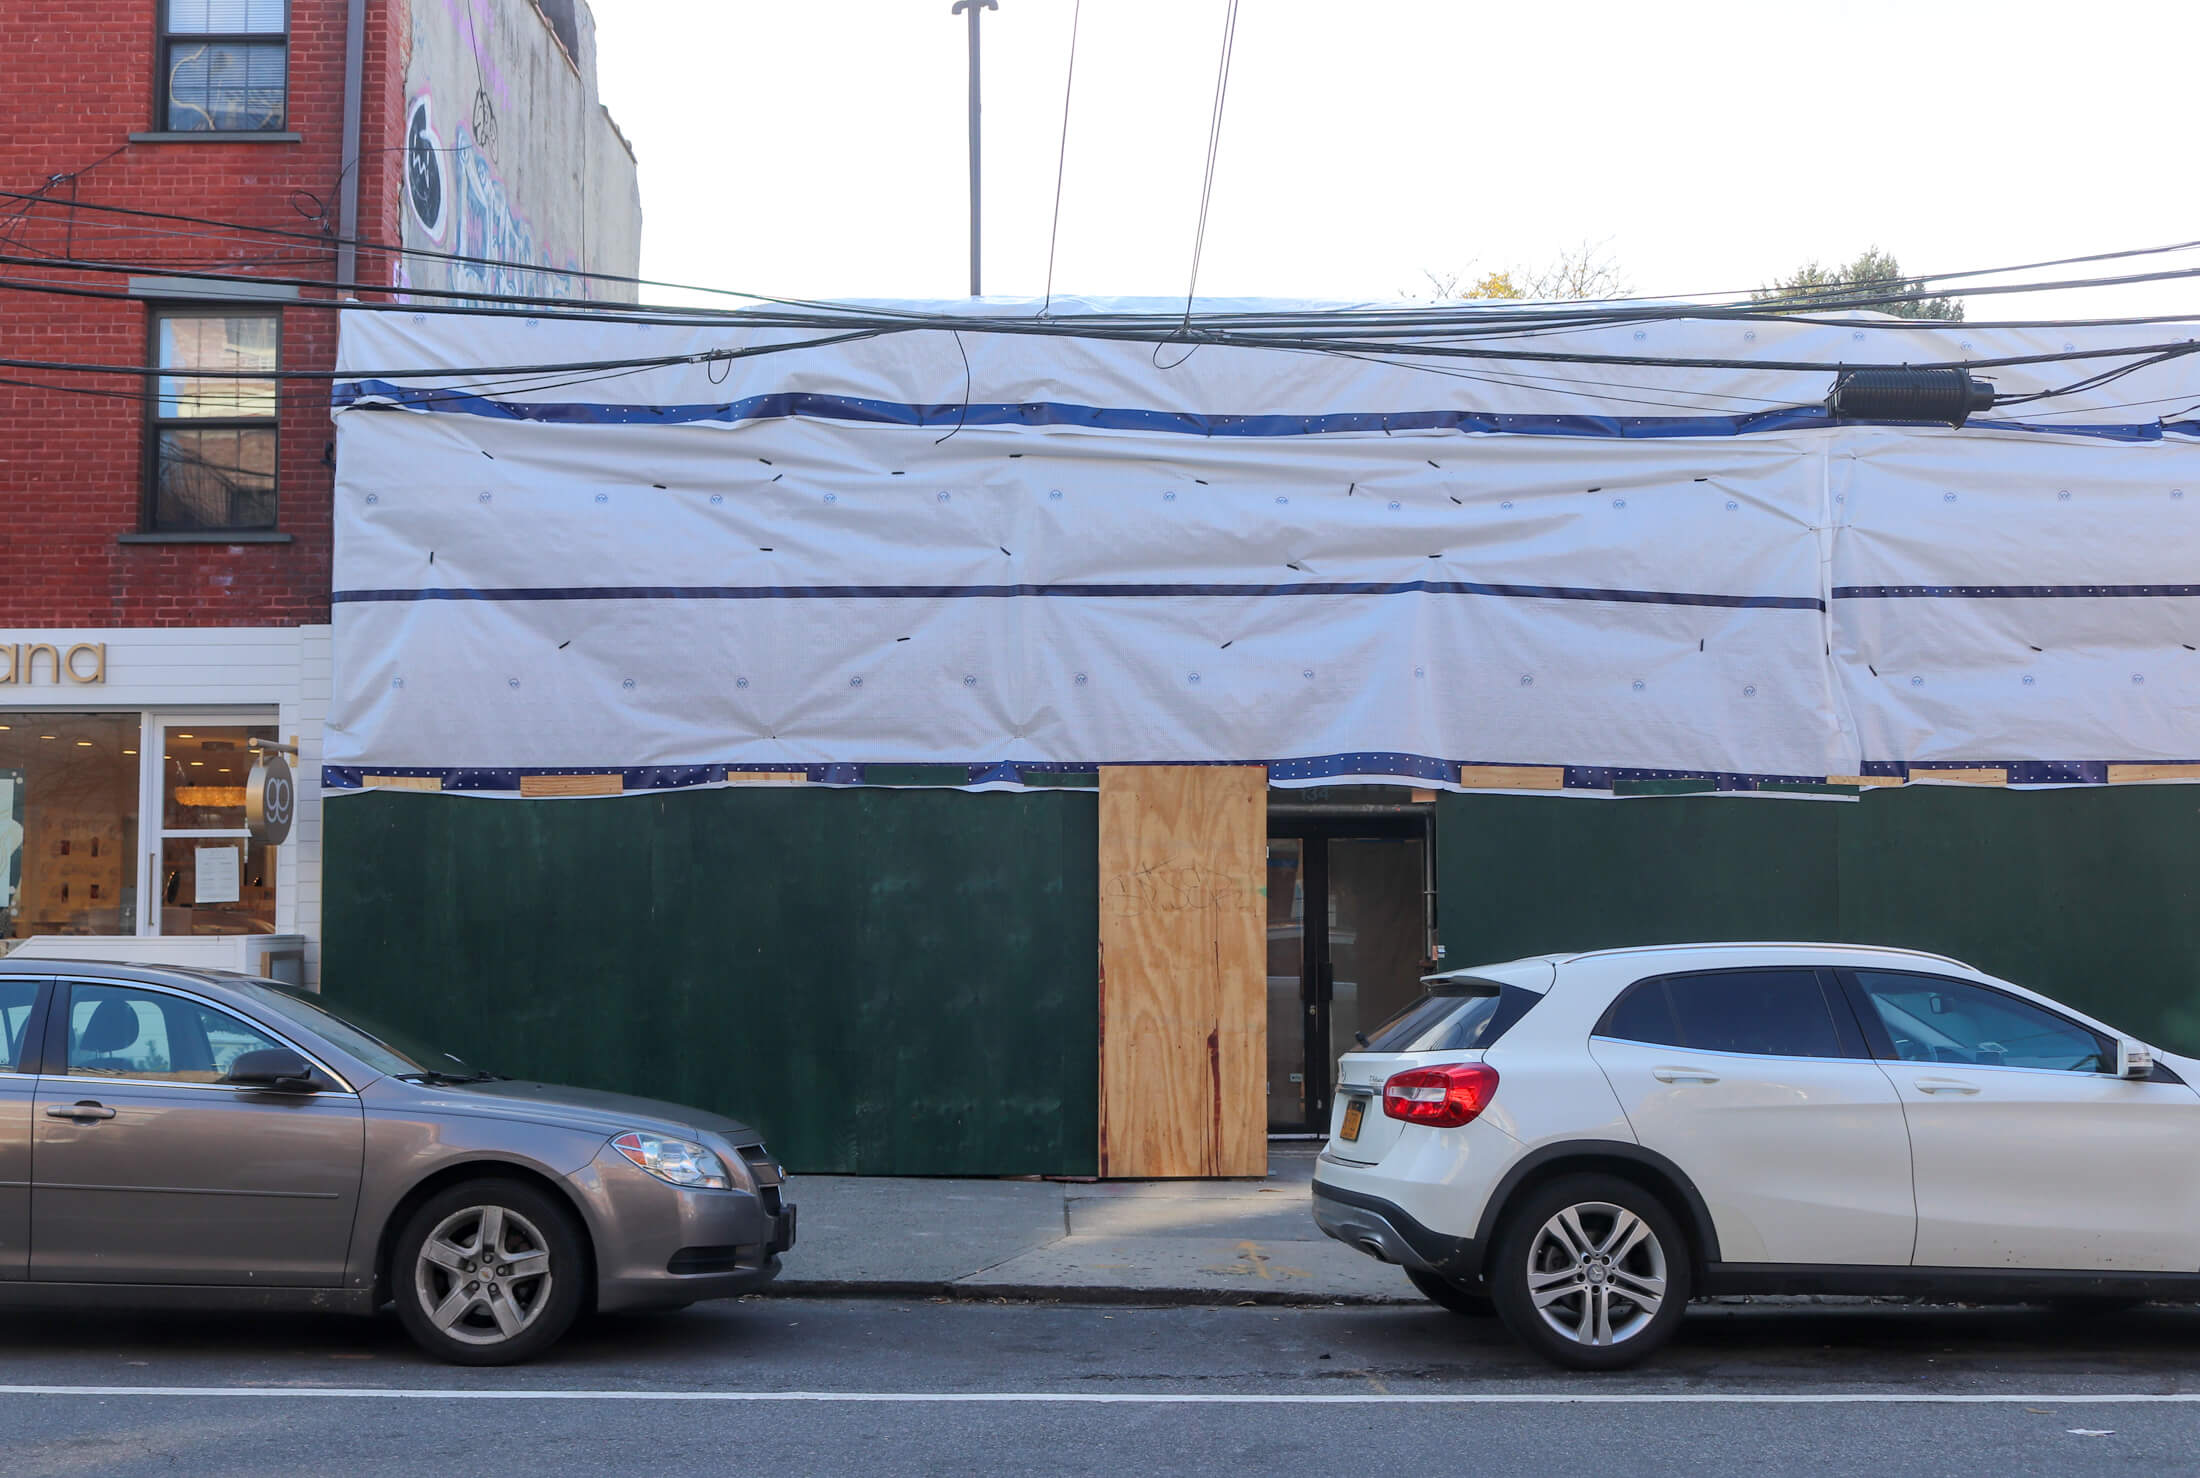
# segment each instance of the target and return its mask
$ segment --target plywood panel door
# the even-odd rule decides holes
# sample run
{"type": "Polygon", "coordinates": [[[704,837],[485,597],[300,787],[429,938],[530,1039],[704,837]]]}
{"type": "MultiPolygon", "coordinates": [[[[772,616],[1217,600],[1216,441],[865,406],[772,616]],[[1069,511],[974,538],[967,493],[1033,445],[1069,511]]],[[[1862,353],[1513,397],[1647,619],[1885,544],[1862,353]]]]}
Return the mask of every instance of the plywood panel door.
{"type": "Polygon", "coordinates": [[[1103,1177],[1261,1176],[1266,1173],[1265,1100],[1265,922],[1266,772],[1259,766],[1103,766],[1099,781],[1101,1020],[1099,1171],[1103,1177]]]}

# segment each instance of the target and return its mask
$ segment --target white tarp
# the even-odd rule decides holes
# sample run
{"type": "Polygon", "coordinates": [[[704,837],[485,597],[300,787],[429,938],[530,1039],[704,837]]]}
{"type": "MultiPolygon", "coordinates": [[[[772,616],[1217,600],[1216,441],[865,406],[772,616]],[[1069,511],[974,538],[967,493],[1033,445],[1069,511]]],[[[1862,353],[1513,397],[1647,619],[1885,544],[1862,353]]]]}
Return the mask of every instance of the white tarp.
{"type": "MultiPolygon", "coordinates": [[[[2200,398],[2200,378],[2178,361],[2033,409],[2022,426],[1840,427],[1771,412],[1824,398],[1827,373],[1456,360],[1425,366],[1309,352],[1141,344],[929,330],[711,365],[546,374],[396,408],[397,387],[466,384],[466,377],[392,377],[427,367],[581,364],[804,338],[793,330],[353,312],[343,324],[335,522],[336,687],[326,733],[331,785],[373,774],[438,774],[453,788],[509,792],[527,772],[623,772],[628,790],[785,766],[853,782],[866,764],[946,764],[1009,783],[1039,767],[1146,761],[1268,762],[1279,781],[1380,777],[1448,784],[1462,763],[1569,766],[1569,784],[1596,789],[1620,773],[1809,778],[1921,764],[2017,765],[2016,781],[2098,781],[2107,763],[2200,760],[2200,442],[2155,418],[2200,398]]],[[[1829,363],[1988,358],[2190,337],[2190,324],[2101,330],[1666,321],[1517,336],[1504,347],[1829,363]]],[[[2005,392],[2047,388],[2111,366],[2112,361],[1995,370],[2005,392]]]]}

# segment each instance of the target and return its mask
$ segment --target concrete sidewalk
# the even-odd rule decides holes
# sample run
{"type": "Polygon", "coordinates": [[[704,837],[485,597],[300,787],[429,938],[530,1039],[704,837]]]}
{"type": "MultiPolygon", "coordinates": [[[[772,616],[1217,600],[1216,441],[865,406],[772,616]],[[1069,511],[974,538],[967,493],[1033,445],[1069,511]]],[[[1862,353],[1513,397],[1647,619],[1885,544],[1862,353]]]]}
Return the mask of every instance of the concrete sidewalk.
{"type": "Polygon", "coordinates": [[[1074,1182],[797,1176],[788,1187],[800,1213],[799,1240],[771,1294],[1054,1298],[1135,1302],[1377,1303],[1422,1301],[1402,1272],[1326,1238],[1311,1221],[1310,1188],[1318,1145],[1283,1141],[1270,1147],[1270,1174],[1263,1180],[1074,1182]]]}

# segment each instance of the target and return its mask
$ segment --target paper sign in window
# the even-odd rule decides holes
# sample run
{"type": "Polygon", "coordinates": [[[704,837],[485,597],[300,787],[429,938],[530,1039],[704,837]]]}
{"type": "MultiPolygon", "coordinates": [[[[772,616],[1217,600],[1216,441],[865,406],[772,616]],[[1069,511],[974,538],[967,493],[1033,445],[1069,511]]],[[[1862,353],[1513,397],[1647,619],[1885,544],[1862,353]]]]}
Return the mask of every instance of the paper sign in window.
{"type": "Polygon", "coordinates": [[[198,846],[195,858],[195,905],[200,906],[239,902],[241,890],[241,853],[235,845],[198,846]]]}

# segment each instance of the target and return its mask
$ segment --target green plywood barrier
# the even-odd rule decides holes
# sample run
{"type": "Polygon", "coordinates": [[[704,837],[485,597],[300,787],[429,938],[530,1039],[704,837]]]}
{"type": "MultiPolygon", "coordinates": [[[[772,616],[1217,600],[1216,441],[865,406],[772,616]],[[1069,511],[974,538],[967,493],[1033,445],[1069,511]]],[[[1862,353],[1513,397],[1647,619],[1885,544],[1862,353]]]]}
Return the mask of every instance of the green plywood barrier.
{"type": "Polygon", "coordinates": [[[2175,1052],[2200,1054],[2200,790],[2174,786],[2129,786],[2037,791],[1919,786],[1868,793],[1854,802],[1680,796],[1619,801],[1489,795],[1443,795],[1437,821],[1440,933],[1451,966],[1561,950],[1719,939],[1794,939],[1883,943],[1944,953],[2058,998],[2175,1052]]]}
{"type": "Polygon", "coordinates": [[[985,1175],[1095,1172],[1097,1133],[1097,813],[1092,793],[986,794],[914,790],[826,790],[792,786],[719,789],[620,799],[507,802],[388,791],[333,799],[326,810],[323,983],[330,1001],[412,1030],[494,1071],[686,1102],[745,1118],[797,1172],[985,1175]]]}

